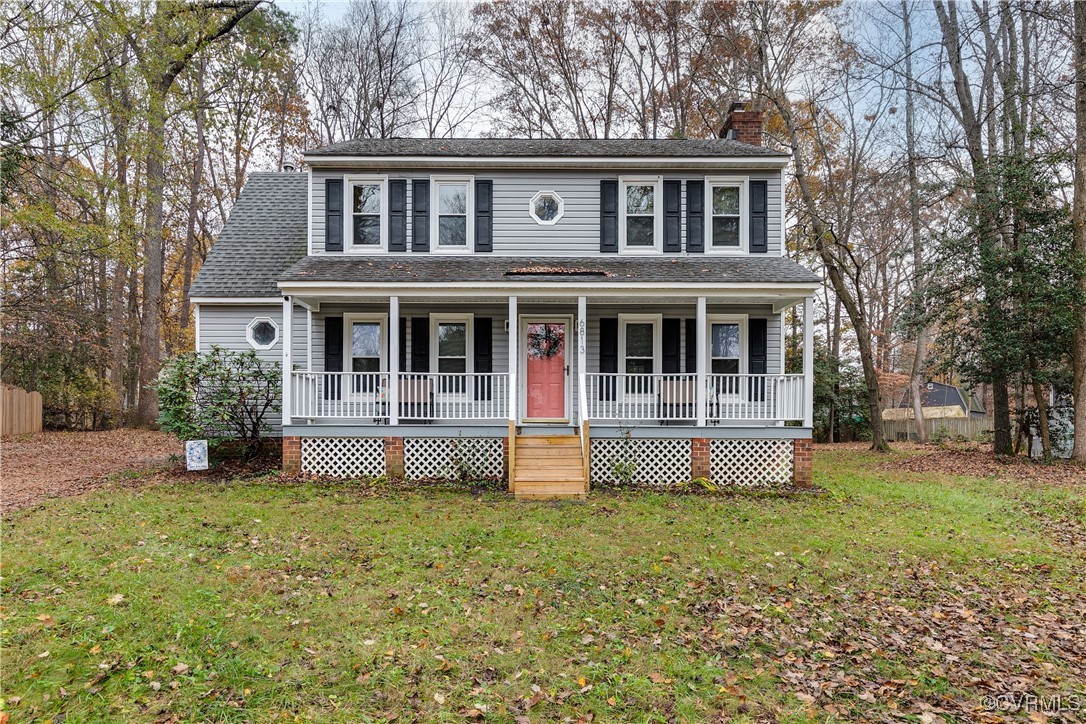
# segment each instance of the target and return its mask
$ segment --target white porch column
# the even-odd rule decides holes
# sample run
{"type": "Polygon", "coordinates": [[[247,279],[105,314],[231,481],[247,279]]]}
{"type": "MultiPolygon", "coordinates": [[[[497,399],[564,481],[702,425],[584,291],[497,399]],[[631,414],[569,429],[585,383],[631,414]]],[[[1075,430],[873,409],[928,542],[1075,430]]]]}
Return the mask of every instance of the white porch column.
{"type": "Polygon", "coordinates": [[[578,400],[578,423],[583,424],[587,418],[586,378],[587,337],[587,310],[586,297],[580,296],[578,300],[577,327],[576,331],[577,339],[577,378],[578,400]]]}
{"type": "Polygon", "coordinates": [[[813,329],[813,296],[806,296],[804,303],[804,327],[803,350],[804,396],[804,427],[813,427],[813,388],[814,366],[813,329]]]}
{"type": "Polygon", "coordinates": [[[518,404],[518,387],[519,339],[519,327],[517,309],[517,296],[509,296],[508,301],[508,334],[509,338],[508,349],[509,421],[514,424],[517,418],[518,404]]]}
{"type": "Polygon", "coordinates": [[[397,296],[390,296],[389,301],[389,319],[388,323],[389,345],[389,357],[388,364],[389,384],[387,397],[389,421],[389,425],[398,425],[399,399],[400,388],[399,381],[399,353],[401,342],[399,334],[400,330],[399,319],[399,300],[397,296]]]}
{"type": "Polygon", "coordinates": [[[705,297],[698,297],[696,308],[696,402],[697,426],[702,427],[706,425],[707,407],[707,384],[708,380],[707,371],[707,306],[705,297]]]}
{"type": "Polygon", "coordinates": [[[283,302],[282,334],[280,342],[282,346],[282,395],[281,408],[282,424],[291,424],[291,388],[293,364],[293,304],[291,296],[285,296],[283,302]]]}

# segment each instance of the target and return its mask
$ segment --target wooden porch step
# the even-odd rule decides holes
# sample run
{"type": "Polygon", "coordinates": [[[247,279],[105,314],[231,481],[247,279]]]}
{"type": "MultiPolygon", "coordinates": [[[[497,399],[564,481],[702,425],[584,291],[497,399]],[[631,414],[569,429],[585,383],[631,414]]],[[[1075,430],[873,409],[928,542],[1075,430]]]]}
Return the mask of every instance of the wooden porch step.
{"type": "Polygon", "coordinates": [[[513,490],[518,499],[531,499],[584,498],[587,491],[580,437],[576,435],[531,435],[516,437],[515,465],[513,490]]]}

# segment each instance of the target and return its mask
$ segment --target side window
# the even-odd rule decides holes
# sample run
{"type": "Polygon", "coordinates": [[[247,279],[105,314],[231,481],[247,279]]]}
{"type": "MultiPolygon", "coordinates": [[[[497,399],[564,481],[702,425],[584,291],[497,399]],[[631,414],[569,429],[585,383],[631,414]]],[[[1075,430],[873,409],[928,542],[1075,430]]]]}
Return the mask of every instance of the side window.
{"type": "Polygon", "coordinates": [[[246,337],[247,341],[254,349],[261,350],[268,350],[275,346],[278,340],[279,334],[279,327],[274,321],[266,317],[260,317],[251,320],[246,329],[246,337]]]}
{"type": "Polygon", "coordinates": [[[434,177],[432,181],[432,213],[434,217],[431,230],[431,250],[436,252],[459,253],[471,252],[474,227],[474,180],[469,177],[434,177]]]}

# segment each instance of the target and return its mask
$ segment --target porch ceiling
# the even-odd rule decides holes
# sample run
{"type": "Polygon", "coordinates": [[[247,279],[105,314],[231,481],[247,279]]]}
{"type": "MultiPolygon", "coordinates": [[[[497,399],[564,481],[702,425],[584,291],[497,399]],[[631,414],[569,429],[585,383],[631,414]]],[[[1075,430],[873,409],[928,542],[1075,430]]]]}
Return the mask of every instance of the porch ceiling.
{"type": "MultiPolygon", "coordinates": [[[[397,293],[401,307],[412,305],[430,306],[436,311],[453,301],[458,305],[482,304],[506,305],[510,296],[516,296],[520,312],[530,311],[533,305],[552,307],[565,305],[575,312],[579,297],[570,295],[544,296],[529,290],[500,295],[435,296],[426,294],[397,293]]],[[[626,293],[620,295],[591,295],[586,301],[590,310],[594,306],[612,306],[695,307],[698,295],[680,296],[676,295],[658,296],[645,296],[626,293]]],[[[802,303],[805,297],[801,294],[750,294],[705,296],[709,305],[770,306],[775,313],[802,303]]],[[[319,312],[323,305],[362,304],[384,307],[388,305],[389,295],[354,295],[347,293],[322,294],[318,295],[302,293],[293,295],[294,301],[319,312]]]]}

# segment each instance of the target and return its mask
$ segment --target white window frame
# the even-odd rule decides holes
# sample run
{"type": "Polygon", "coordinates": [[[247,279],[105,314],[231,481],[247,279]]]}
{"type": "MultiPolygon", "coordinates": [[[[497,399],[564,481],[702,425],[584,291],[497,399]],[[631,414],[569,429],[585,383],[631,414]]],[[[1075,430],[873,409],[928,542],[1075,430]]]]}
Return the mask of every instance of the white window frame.
{"type": "MultiPolygon", "coordinates": [[[[747,333],[748,321],[748,314],[715,314],[706,316],[706,345],[705,356],[707,369],[706,373],[710,378],[715,374],[712,370],[713,357],[712,352],[712,324],[737,324],[739,328],[739,375],[747,375],[749,352],[747,333]]],[[[727,395],[727,399],[737,399],[741,395],[745,394],[745,386],[741,384],[737,395],[727,395]]]]}
{"type": "Polygon", "coordinates": [[[716,176],[705,178],[705,196],[704,207],[706,216],[704,224],[705,230],[705,253],[725,255],[749,254],[749,176],[716,176]],[[713,188],[722,186],[735,187],[739,188],[739,247],[714,247],[713,242],[713,229],[712,196],[713,188]]]}
{"type": "Polygon", "coordinates": [[[430,176],[430,252],[441,254],[471,254],[474,250],[475,228],[475,177],[471,175],[449,176],[430,176]],[[461,247],[440,246],[439,241],[440,226],[439,221],[439,190],[441,185],[466,185],[467,191],[467,197],[465,246],[461,247]]]}
{"type": "Polygon", "coordinates": [[[266,316],[260,316],[252,319],[246,326],[246,340],[251,347],[256,350],[265,351],[274,348],[279,341],[281,336],[279,324],[271,318],[266,316]],[[256,341],[253,336],[253,331],[256,325],[265,322],[270,323],[275,330],[275,336],[272,342],[268,344],[261,344],[256,341]]]}
{"type": "MultiPolygon", "coordinates": [[[[651,323],[653,328],[653,375],[661,374],[662,365],[662,314],[619,314],[619,343],[618,347],[619,359],[619,375],[626,375],[627,352],[626,348],[627,332],[626,328],[629,323],[651,323]]],[[[632,400],[644,398],[646,394],[626,393],[625,377],[619,376],[622,381],[618,386],[620,400],[630,399],[632,400]]],[[[654,385],[649,385],[649,391],[653,389],[654,385]]]]}
{"type": "MultiPolygon", "coordinates": [[[[438,328],[441,323],[466,323],[465,358],[465,375],[474,375],[474,313],[430,313],[430,369],[432,373],[439,374],[439,355],[438,328]]],[[[448,399],[463,398],[472,393],[470,389],[471,385],[466,384],[463,393],[444,393],[444,398],[448,399]]]]}
{"type": "Polygon", "coordinates": [[[533,195],[529,203],[529,215],[534,220],[537,225],[546,226],[553,226],[564,216],[564,201],[561,195],[553,190],[540,190],[533,195]],[[538,200],[544,196],[552,196],[557,200],[558,206],[558,210],[554,219],[548,220],[544,220],[537,216],[535,206],[538,200]]]}
{"type": "Polygon", "coordinates": [[[386,253],[388,246],[388,176],[370,176],[352,175],[344,177],[344,248],[346,253],[363,254],[386,253]],[[354,185],[379,185],[381,194],[380,205],[379,233],[380,241],[378,245],[354,245],[353,225],[354,221],[353,202],[353,189],[354,185]]]}
{"type": "Polygon", "coordinates": [[[662,176],[625,176],[619,178],[619,247],[620,253],[631,254],[663,254],[663,213],[662,176]],[[654,185],[654,215],[653,234],[654,244],[650,247],[627,247],[627,186],[640,186],[642,185],[654,185]]]}
{"type": "MultiPolygon", "coordinates": [[[[380,327],[379,352],[380,361],[378,374],[388,373],[388,314],[365,314],[353,313],[343,315],[344,330],[343,335],[344,344],[343,355],[343,365],[345,373],[353,374],[353,359],[352,349],[353,343],[353,323],[358,322],[379,323],[380,327]]],[[[387,390],[380,384],[372,391],[361,390],[356,393],[349,381],[346,385],[347,394],[357,397],[373,396],[379,399],[384,399],[387,395],[387,390]]]]}

